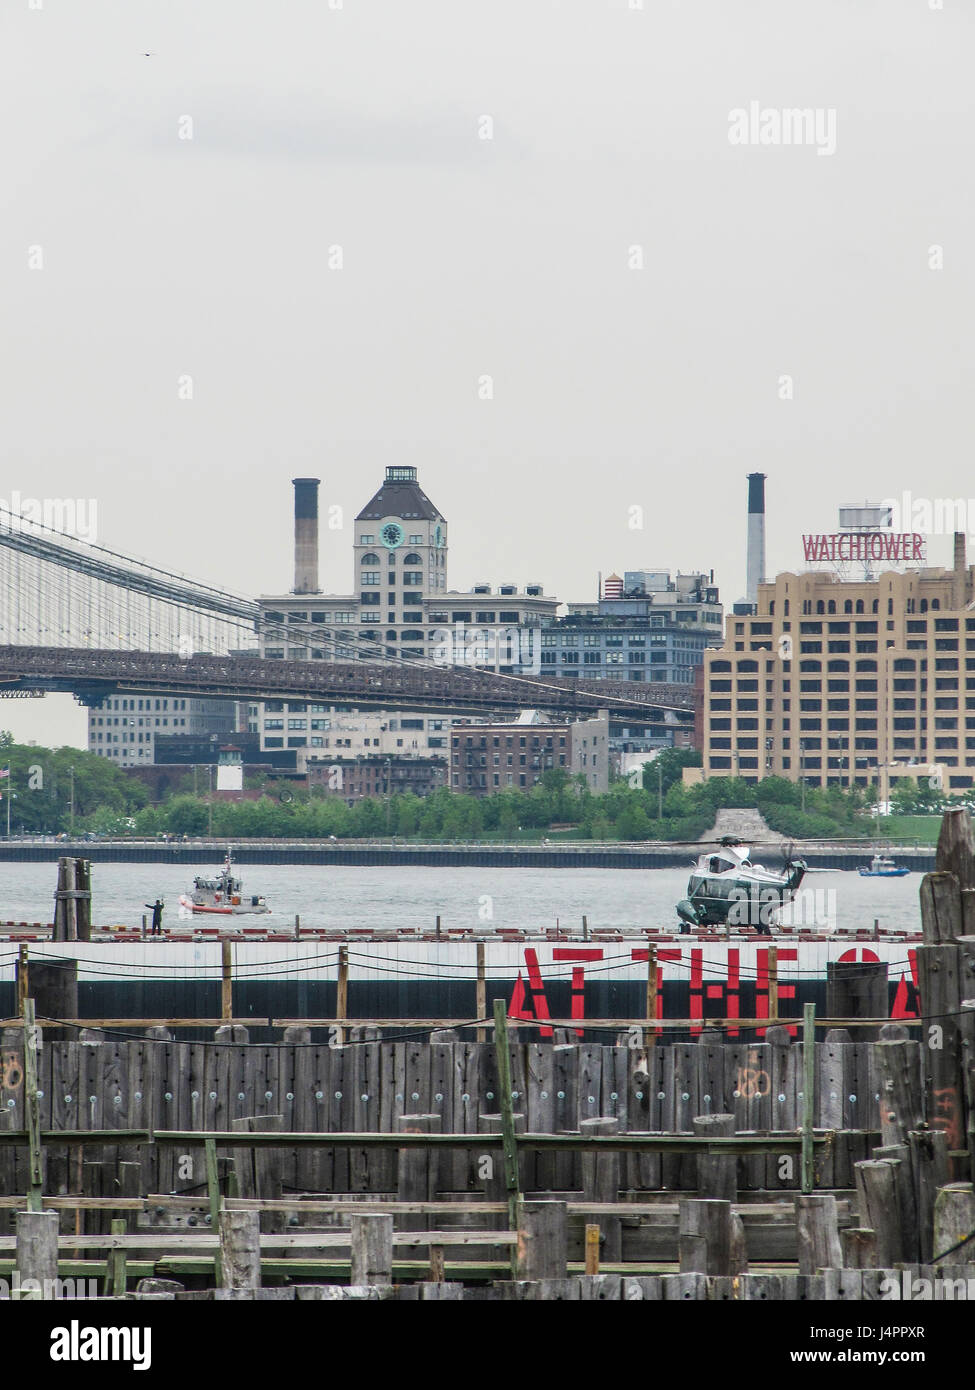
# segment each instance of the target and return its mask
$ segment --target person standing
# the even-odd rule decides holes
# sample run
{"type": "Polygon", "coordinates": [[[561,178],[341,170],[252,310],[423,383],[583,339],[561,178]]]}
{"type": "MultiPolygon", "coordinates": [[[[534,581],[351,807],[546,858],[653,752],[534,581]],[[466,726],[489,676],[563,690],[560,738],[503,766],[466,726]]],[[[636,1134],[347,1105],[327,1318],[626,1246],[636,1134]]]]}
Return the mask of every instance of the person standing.
{"type": "Polygon", "coordinates": [[[163,901],[158,896],[153,904],[145,904],[152,912],[151,934],[161,934],[162,916],[164,905],[163,901]]]}

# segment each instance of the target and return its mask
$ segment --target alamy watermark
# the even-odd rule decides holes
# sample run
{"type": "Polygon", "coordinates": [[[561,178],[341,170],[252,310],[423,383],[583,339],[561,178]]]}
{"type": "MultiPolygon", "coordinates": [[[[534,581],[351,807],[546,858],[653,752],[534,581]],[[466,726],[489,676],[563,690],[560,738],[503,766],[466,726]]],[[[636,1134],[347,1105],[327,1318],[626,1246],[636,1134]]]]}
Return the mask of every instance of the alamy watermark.
{"type": "Polygon", "coordinates": [[[98,1280],[94,1278],[87,1279],[61,1278],[49,1279],[21,1278],[20,1271],[14,1268],[11,1281],[0,1277],[0,1300],[32,1300],[75,1300],[94,1299],[98,1297],[98,1280]]]}
{"type": "Polygon", "coordinates": [[[916,496],[909,491],[904,491],[898,498],[884,498],[878,506],[889,509],[889,524],[894,532],[917,533],[932,535],[949,535],[960,532],[975,538],[975,499],[916,496]]]}
{"type": "Polygon", "coordinates": [[[44,498],[24,497],[17,489],[11,493],[9,503],[0,497],[0,510],[31,525],[39,526],[74,537],[89,544],[97,544],[97,500],[93,498],[44,498]]]}
{"type": "Polygon", "coordinates": [[[520,672],[540,674],[540,635],[537,629],[513,627],[469,627],[460,621],[451,628],[437,628],[432,637],[431,658],[438,666],[495,667],[517,667],[520,672]]]}
{"type": "Polygon", "coordinates": [[[730,144],[773,147],[800,145],[815,147],[818,156],[833,155],[836,149],[836,108],[784,108],[762,107],[757,100],[751,100],[747,108],[733,108],[728,115],[728,140],[730,144]]]}

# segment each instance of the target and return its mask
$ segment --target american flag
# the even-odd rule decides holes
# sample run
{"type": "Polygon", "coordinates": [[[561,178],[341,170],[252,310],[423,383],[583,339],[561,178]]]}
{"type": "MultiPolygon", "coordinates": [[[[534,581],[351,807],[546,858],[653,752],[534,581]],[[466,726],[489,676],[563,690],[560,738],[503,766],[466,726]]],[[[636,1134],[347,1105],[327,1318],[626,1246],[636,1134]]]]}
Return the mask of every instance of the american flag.
{"type": "Polygon", "coordinates": [[[8,767],[0,769],[0,779],[9,777],[10,773],[10,769],[8,765],[8,767]]]}

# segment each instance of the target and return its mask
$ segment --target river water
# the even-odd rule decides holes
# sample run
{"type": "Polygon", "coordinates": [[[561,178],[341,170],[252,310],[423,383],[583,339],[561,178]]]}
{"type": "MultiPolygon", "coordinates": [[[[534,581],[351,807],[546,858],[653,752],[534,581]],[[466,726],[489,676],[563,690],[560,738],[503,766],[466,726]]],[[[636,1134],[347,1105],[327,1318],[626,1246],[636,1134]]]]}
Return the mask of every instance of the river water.
{"type": "MultiPolygon", "coordinates": [[[[250,919],[250,923],[285,928],[300,914],[302,926],[337,930],[357,928],[433,927],[438,913],[443,926],[538,930],[557,925],[578,929],[585,914],[591,927],[674,929],[678,921],[673,905],[687,892],[687,870],[549,869],[478,867],[393,867],[252,865],[241,870],[245,893],[264,893],[272,914],[250,919]]],[[[825,929],[874,926],[920,931],[919,873],[888,880],[863,878],[854,872],[830,870],[807,873],[795,909],[795,923],[825,929]]],[[[179,894],[189,891],[195,874],[213,873],[217,858],[195,864],[93,864],[93,922],[98,926],[139,925],[146,905],[161,895],[166,905],[164,924],[176,924],[179,894]]],[[[57,871],[55,863],[1,863],[0,868],[0,922],[51,922],[57,871]]]]}

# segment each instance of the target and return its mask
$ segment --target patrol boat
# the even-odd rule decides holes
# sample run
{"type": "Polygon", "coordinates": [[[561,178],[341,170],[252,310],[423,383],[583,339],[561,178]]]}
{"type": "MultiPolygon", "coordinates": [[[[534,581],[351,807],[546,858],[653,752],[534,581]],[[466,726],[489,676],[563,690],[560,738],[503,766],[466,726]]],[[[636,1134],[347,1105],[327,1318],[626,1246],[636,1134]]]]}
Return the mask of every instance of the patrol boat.
{"type": "Polygon", "coordinates": [[[195,915],[202,914],[228,915],[261,914],[272,911],[262,895],[251,895],[245,899],[240,879],[233,874],[232,853],[229,849],[222,867],[213,877],[199,876],[195,878],[191,895],[180,895],[180,906],[195,915]]]}
{"type": "Polygon", "coordinates": [[[688,885],[688,896],[676,905],[678,916],[692,927],[718,925],[741,926],[765,933],[769,931],[772,914],[790,901],[805,875],[807,867],[804,861],[787,856],[782,870],[771,869],[751,861],[748,848],[730,836],[719,841],[719,848],[700,855],[693,866],[688,885]]]}
{"type": "Polygon", "coordinates": [[[912,871],[907,867],[897,865],[893,859],[876,853],[871,859],[869,866],[862,865],[858,866],[858,875],[870,877],[903,877],[912,871]]]}

